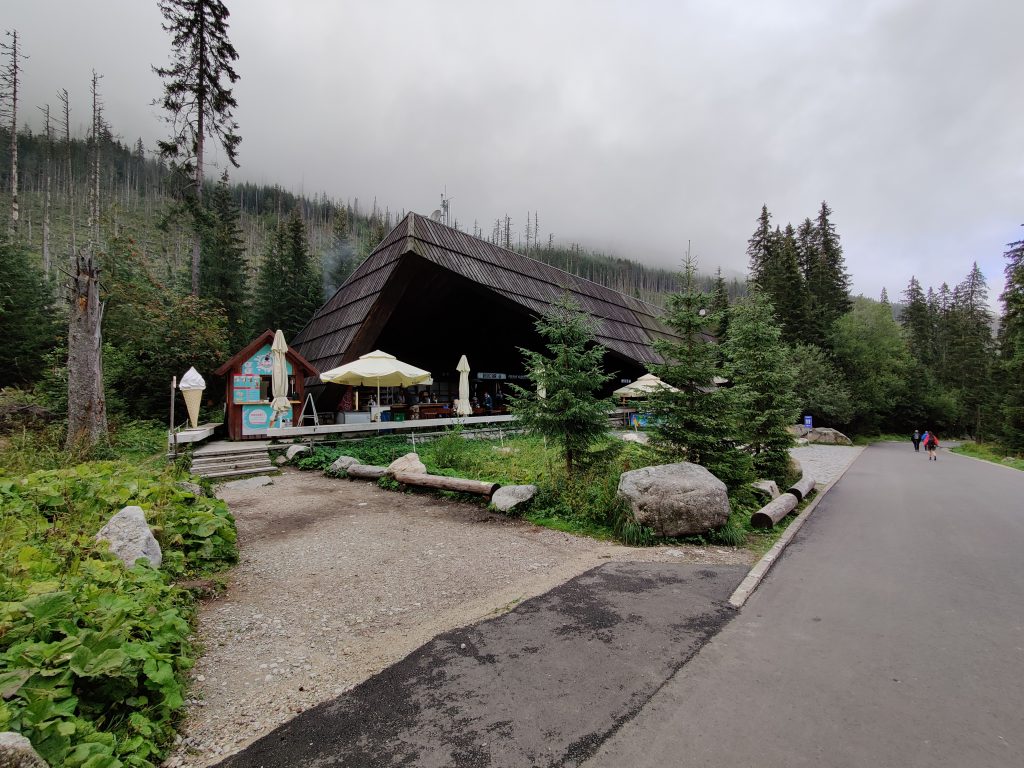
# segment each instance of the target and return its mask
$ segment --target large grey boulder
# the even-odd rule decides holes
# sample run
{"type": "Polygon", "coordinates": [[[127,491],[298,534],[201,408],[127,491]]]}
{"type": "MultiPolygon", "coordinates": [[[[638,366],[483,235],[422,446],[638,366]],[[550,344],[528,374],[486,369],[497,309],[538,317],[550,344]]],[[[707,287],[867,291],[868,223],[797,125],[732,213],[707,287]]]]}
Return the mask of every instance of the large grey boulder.
{"type": "Polygon", "coordinates": [[[19,733],[8,731],[0,733],[0,768],[49,768],[47,763],[36,752],[27,738],[19,733]]]}
{"type": "Polygon", "coordinates": [[[518,506],[528,503],[537,494],[537,485],[509,485],[501,487],[492,494],[491,503],[497,510],[506,513],[512,511],[518,506]]]}
{"type": "Polygon", "coordinates": [[[813,443],[824,444],[847,445],[852,445],[852,440],[844,434],[835,429],[827,428],[814,428],[806,436],[809,441],[813,443]]]}
{"type": "Polygon", "coordinates": [[[361,463],[359,460],[351,456],[342,455],[337,458],[330,466],[327,471],[329,474],[338,474],[342,472],[346,472],[350,466],[361,463]]]}
{"type": "Polygon", "coordinates": [[[387,468],[387,474],[394,475],[398,473],[421,474],[426,474],[427,470],[426,467],[419,458],[418,454],[412,452],[400,457],[392,462],[387,468]]]}
{"type": "Polygon", "coordinates": [[[133,567],[137,559],[145,557],[154,568],[159,568],[162,562],[162,553],[159,545],[148,525],[143,510],[138,506],[127,506],[113,516],[96,535],[96,540],[108,542],[110,551],[123,561],[128,568],[133,567]]]}
{"type": "Polygon", "coordinates": [[[636,521],[653,529],[658,535],[671,537],[705,533],[726,523],[730,512],[726,485],[705,468],[688,462],[648,467],[623,473],[617,491],[629,502],[636,521]]]}

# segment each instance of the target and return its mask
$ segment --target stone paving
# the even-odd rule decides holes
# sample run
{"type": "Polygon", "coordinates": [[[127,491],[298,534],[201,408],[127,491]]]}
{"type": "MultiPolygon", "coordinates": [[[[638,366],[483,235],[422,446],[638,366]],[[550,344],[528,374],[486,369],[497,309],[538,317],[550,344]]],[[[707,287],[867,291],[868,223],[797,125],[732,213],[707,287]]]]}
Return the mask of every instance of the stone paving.
{"type": "Polygon", "coordinates": [[[846,446],[814,444],[790,449],[791,455],[800,462],[805,472],[814,478],[819,490],[835,481],[858,456],[863,450],[863,446],[846,446]]]}

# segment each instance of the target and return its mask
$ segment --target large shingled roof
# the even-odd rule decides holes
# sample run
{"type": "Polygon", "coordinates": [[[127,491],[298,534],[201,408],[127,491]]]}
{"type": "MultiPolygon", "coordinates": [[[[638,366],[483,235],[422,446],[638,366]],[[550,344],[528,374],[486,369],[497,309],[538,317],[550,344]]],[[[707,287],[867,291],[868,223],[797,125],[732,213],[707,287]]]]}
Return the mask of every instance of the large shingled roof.
{"type": "Polygon", "coordinates": [[[654,305],[618,292],[523,255],[497,246],[417,214],[409,213],[390,233],[314,316],[292,342],[305,358],[322,371],[345,363],[367,350],[349,350],[360,328],[380,299],[389,279],[402,261],[412,255],[481,285],[521,306],[534,315],[542,314],[562,295],[568,293],[597,321],[596,334],[598,342],[611,351],[642,365],[662,362],[650,344],[657,338],[672,338],[675,334],[660,321],[663,311],[654,305]]]}

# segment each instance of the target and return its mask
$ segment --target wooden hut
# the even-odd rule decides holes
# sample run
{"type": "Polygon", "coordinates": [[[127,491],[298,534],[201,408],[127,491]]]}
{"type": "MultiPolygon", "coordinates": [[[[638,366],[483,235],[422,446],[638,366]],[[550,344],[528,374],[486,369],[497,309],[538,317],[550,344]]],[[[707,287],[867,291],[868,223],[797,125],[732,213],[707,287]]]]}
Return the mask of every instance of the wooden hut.
{"type": "MultiPolygon", "coordinates": [[[[266,330],[215,371],[215,375],[227,377],[226,392],[228,435],[230,440],[262,439],[266,437],[266,431],[275,420],[275,415],[271,407],[272,347],[275,331],[266,330]]],[[[289,379],[288,398],[292,405],[292,414],[276,421],[278,426],[296,426],[305,398],[307,378],[319,376],[319,371],[290,345],[286,354],[286,367],[289,379]]]]}
{"type": "MultiPolygon", "coordinates": [[[[567,293],[594,319],[597,341],[606,349],[604,368],[614,375],[609,390],[634,380],[661,359],[651,345],[657,338],[676,338],[662,321],[663,309],[472,236],[412,212],[394,228],[294,339],[295,347],[321,371],[336,367],[378,348],[431,372],[436,382],[434,392],[442,401],[450,398],[460,355],[468,355],[474,394],[498,394],[504,382],[526,380],[520,348],[543,350],[543,342],[533,326],[536,318],[567,293]]],[[[337,393],[327,392],[325,400],[337,399],[337,393]]]]}

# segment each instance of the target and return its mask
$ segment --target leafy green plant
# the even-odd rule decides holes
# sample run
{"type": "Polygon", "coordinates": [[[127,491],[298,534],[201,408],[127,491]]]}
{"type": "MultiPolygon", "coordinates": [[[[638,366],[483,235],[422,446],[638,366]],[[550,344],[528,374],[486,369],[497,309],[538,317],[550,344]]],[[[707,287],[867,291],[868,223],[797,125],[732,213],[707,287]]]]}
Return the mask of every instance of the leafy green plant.
{"type": "Polygon", "coordinates": [[[461,427],[455,427],[446,431],[444,435],[428,444],[427,448],[423,453],[429,453],[435,464],[440,467],[457,470],[463,465],[469,452],[469,448],[461,427]]]}
{"type": "Polygon", "coordinates": [[[385,475],[377,479],[377,485],[384,490],[397,491],[402,489],[402,484],[389,475],[385,475]]]}
{"type": "Polygon", "coordinates": [[[144,768],[157,764],[174,733],[174,722],[185,695],[184,672],[191,667],[194,651],[188,638],[195,605],[190,594],[174,585],[173,578],[216,571],[237,559],[234,520],[220,500],[196,496],[176,486],[173,468],[159,472],[129,462],[93,462],[69,468],[36,472],[20,479],[0,474],[0,708],[0,729],[22,732],[51,765],[144,768]],[[141,505],[163,549],[164,561],[159,570],[142,563],[128,569],[93,538],[96,532],[121,506],[141,505]]]}

